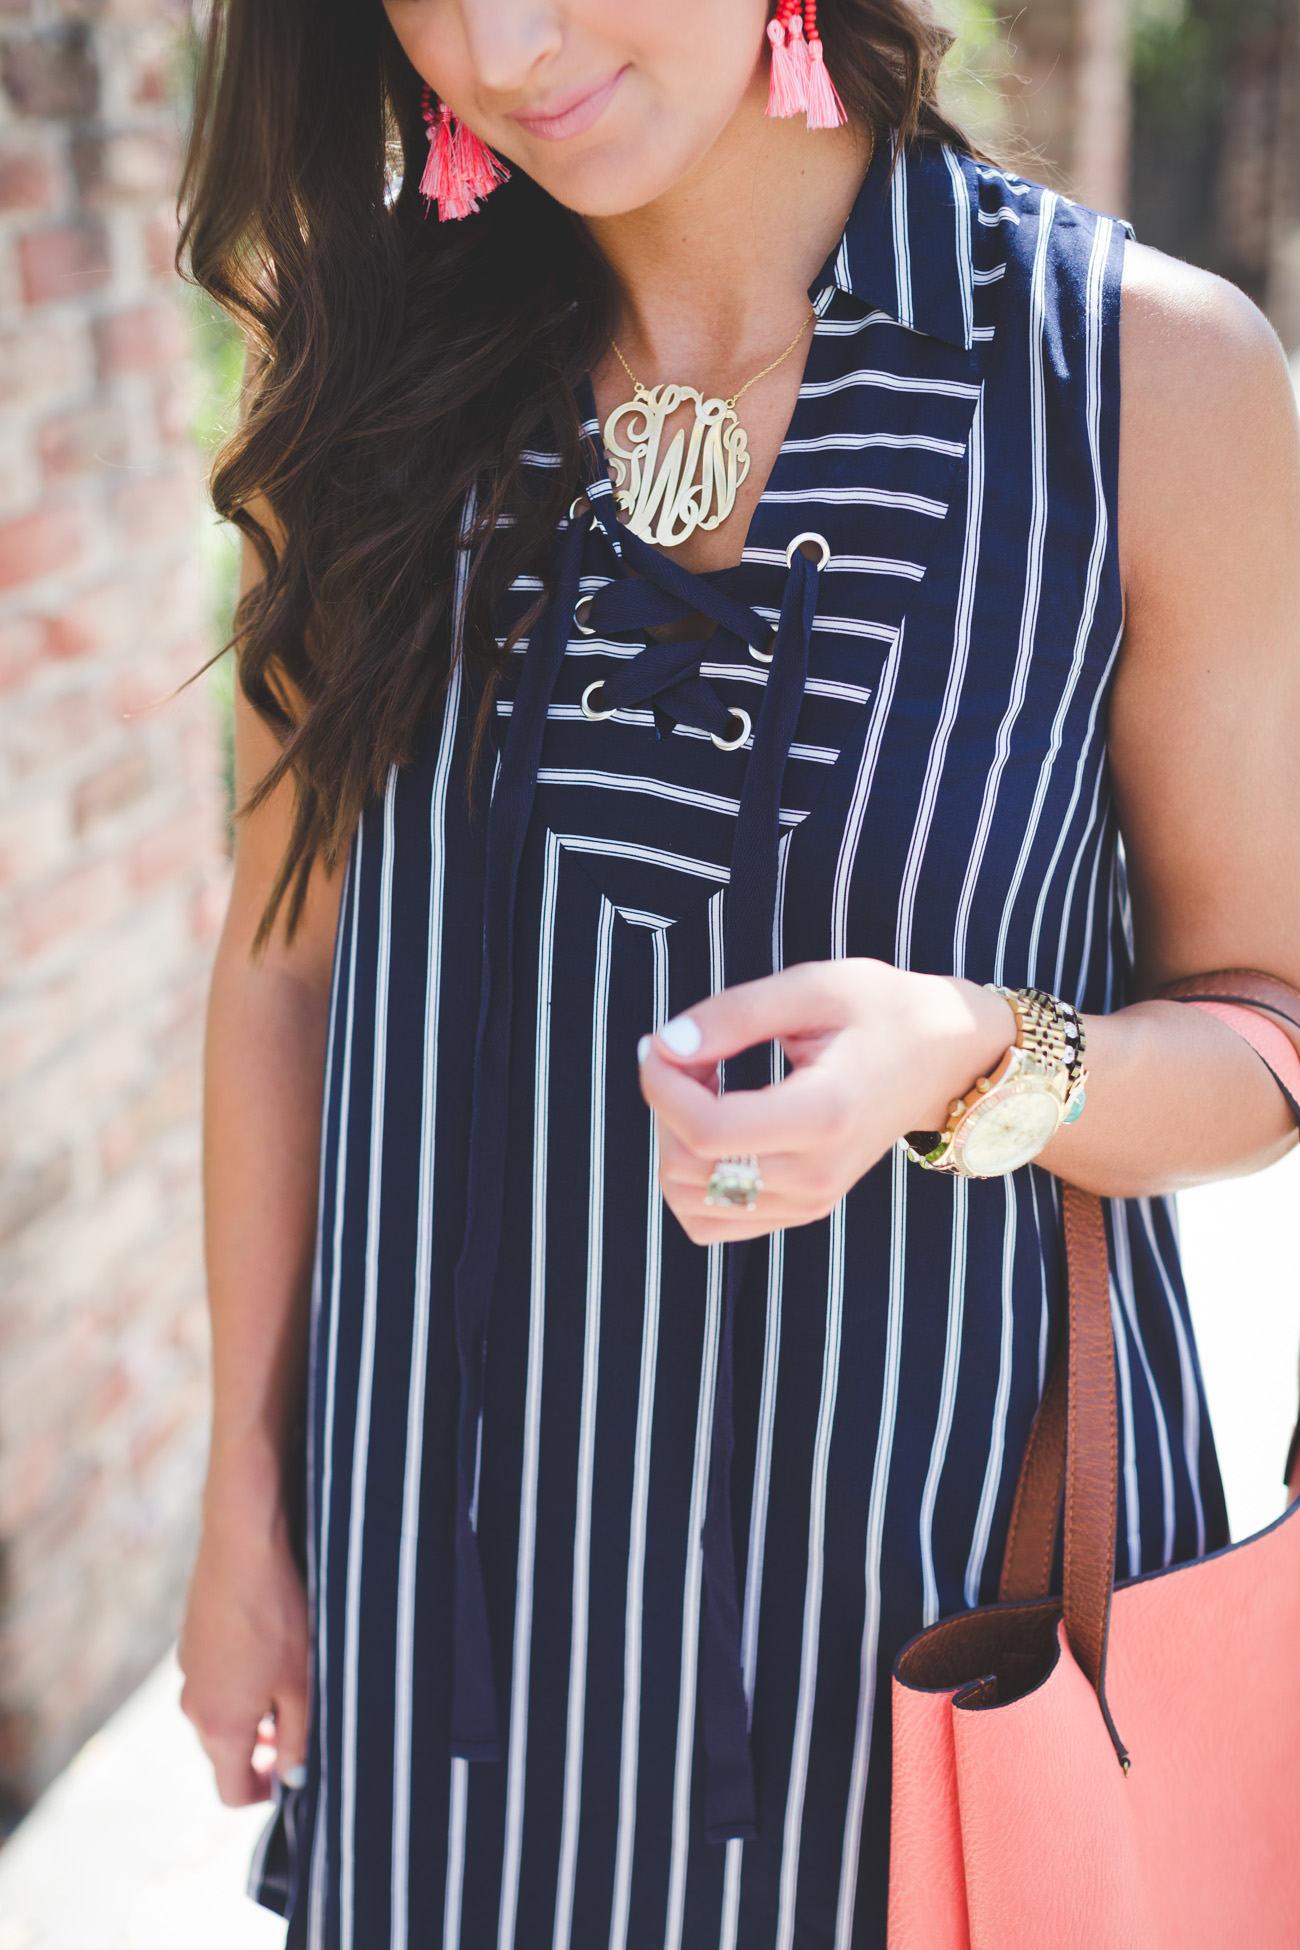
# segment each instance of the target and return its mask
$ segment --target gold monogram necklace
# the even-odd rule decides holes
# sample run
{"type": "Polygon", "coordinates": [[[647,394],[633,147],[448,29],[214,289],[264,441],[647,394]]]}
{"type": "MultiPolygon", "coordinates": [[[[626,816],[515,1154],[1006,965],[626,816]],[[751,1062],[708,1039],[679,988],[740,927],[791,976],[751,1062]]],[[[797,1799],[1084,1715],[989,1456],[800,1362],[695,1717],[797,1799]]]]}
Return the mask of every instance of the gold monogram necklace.
{"type": "Polygon", "coordinates": [[[670,383],[649,389],[636,377],[614,339],[609,343],[634,386],[634,397],[613,409],[604,425],[603,438],[614,481],[615,497],[631,531],[647,542],[669,549],[685,542],[698,529],[715,530],[731,513],[750,466],[747,436],[735,410],[744,393],[780,366],[795,351],[816,313],[811,307],[794,338],[781,354],[729,397],[704,397],[698,389],[670,383]],[[660,451],[665,424],[674,412],[686,403],[694,403],[694,424],[675,433],[662,459],[660,451]]]}

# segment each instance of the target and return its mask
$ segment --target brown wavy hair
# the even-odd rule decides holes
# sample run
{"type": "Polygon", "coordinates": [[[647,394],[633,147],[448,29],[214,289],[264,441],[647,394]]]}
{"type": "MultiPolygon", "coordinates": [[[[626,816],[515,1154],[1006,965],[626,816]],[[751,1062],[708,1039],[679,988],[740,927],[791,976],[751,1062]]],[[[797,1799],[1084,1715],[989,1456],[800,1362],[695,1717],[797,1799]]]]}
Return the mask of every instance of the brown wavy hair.
{"type": "MultiPolygon", "coordinates": [[[[605,348],[616,305],[614,278],[582,223],[518,169],[475,218],[447,225],[427,221],[417,186],[427,150],[417,76],[374,0],[212,0],[181,187],[179,265],[239,323],[248,341],[250,378],[240,425],[219,455],[211,481],[215,509],[252,540],[267,573],[238,608],[233,639],[241,688],[280,740],[279,760],[243,810],[257,806],[288,773],[295,779],[295,824],[261,927],[264,939],[284,902],[292,934],[316,858],[333,867],[345,851],[360,810],[411,750],[445,686],[452,660],[452,589],[460,552],[466,573],[464,654],[486,700],[504,658],[491,627],[499,597],[519,572],[546,573],[549,541],[579,482],[581,439],[573,389],[605,348]],[[562,457],[543,490],[525,486],[521,454],[543,437],[562,457]],[[476,516],[465,530],[466,495],[474,488],[476,516]]],[[[829,64],[851,117],[876,130],[970,146],[937,106],[937,76],[952,39],[923,0],[825,0],[819,16],[829,64]]]]}

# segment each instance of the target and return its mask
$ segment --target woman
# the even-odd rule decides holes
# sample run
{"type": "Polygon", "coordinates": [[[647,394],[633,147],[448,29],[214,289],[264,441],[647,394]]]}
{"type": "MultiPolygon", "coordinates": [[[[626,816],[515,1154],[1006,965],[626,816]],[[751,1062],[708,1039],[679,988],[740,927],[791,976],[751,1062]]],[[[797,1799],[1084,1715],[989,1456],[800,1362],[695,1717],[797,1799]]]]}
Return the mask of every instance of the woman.
{"type": "Polygon", "coordinates": [[[1062,1320],[1061,1178],[1109,1197],[1123,1444],[1122,1575],[1217,1547],[1227,1530],[1166,1193],[1276,1159],[1295,1132],[1266,1066],[1222,1020],[1142,996],[1196,971],[1244,965],[1300,981],[1300,441],[1286,367],[1268,326],[1235,290],[1127,241],[1123,227],[977,159],[934,103],[946,38],[920,0],[785,0],[769,26],[766,0],[331,0],[231,0],[208,64],[186,190],[194,274],[247,325],[255,357],[244,423],[217,470],[216,502],[251,539],[239,625],[238,783],[246,810],[210,1011],[208,1185],[216,1397],[211,1476],[184,1645],[187,1701],[228,1801],[279,1798],[257,1878],[300,1946],[880,1946],[886,1924],[890,1662],[924,1623],[994,1596],[1016,1470],[1062,1320]],[[305,1433],[307,1599],[294,1552],[305,1433]]]}

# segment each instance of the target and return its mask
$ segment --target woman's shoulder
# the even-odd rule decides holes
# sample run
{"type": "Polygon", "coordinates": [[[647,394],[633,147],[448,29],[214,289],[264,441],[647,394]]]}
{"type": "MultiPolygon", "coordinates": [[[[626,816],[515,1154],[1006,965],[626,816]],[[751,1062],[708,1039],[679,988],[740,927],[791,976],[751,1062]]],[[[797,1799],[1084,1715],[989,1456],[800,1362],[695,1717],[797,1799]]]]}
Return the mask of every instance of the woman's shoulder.
{"type": "Polygon", "coordinates": [[[1137,242],[1127,244],[1122,277],[1122,352],[1125,393],[1139,404],[1146,398],[1177,410],[1186,427],[1222,411],[1271,412],[1292,406],[1291,378],[1281,343],[1266,317],[1244,292],[1223,278],[1137,242]]]}

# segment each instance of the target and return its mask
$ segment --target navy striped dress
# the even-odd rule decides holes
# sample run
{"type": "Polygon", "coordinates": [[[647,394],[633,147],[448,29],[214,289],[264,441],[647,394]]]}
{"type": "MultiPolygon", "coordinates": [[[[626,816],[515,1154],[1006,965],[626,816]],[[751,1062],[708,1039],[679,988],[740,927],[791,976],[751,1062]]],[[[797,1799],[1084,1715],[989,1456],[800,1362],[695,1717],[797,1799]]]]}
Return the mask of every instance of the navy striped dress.
{"type": "MultiPolygon", "coordinates": [[[[310,1384],[308,1537],[315,1646],[309,1782],[282,1800],[253,1870],[261,1899],[288,1912],[291,1950],[873,1950],[885,1943],[892,1659],[918,1628],[994,1596],[1016,1471],[1061,1321],[1064,1275],[1057,1185],[1035,1167],[976,1183],[916,1172],[896,1150],[823,1221],[755,1244],[730,1312],[722,1251],[691,1245],[659,1197],[655,1134],[637,1087],[637,1038],[728,980],[730,876],[751,749],[719,750],[700,721],[642,698],[592,722],[580,702],[594,680],[631,685],[648,637],[617,608],[628,581],[607,505],[559,537],[573,591],[597,597],[584,633],[563,621],[537,724],[535,777],[497,775],[496,794],[524,792],[510,934],[491,950],[510,997],[496,1105],[476,1106],[490,822],[466,793],[474,698],[459,671],[418,755],[360,821],[343,889],[328,1059],[310,1384]],[[755,1802],[748,1839],[708,1840],[705,1523],[721,1413],[726,1416],[738,1658],[755,1802]],[[457,1284],[476,1147],[471,1113],[498,1116],[498,1202],[481,1368],[467,1378],[457,1284]],[[495,1761],[453,1754],[464,1545],[481,1580],[481,1691],[500,1731],[495,1761]],[[477,1390],[468,1467],[458,1436],[469,1386],[477,1390]]],[[[818,317],[796,410],[736,571],[705,581],[740,614],[774,626],[803,602],[810,618],[772,810],[774,965],[852,955],[1059,992],[1092,1013],[1124,1005],[1134,961],[1122,850],[1107,765],[1106,713],[1123,618],[1116,538],[1122,225],[942,148],[911,148],[893,172],[882,144],[839,246],[812,291],[818,317]],[[826,537],[821,574],[787,566],[787,545],[804,530],[826,537]]],[[[1227,1528],[1169,1207],[1145,1198],[1109,1208],[1122,1445],[1121,1576],[1218,1547],[1227,1528]]],[[[742,623],[713,637],[686,687],[754,720],[778,669],[750,655],[742,623]]],[[[495,704],[502,757],[529,667],[550,653],[534,630],[495,704]]],[[[541,587],[521,579],[502,635],[541,587]]]]}

